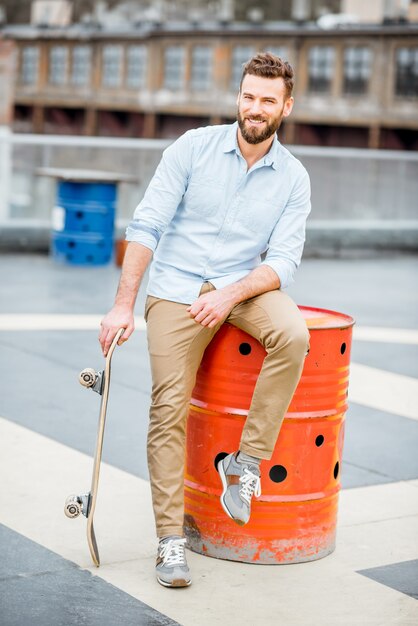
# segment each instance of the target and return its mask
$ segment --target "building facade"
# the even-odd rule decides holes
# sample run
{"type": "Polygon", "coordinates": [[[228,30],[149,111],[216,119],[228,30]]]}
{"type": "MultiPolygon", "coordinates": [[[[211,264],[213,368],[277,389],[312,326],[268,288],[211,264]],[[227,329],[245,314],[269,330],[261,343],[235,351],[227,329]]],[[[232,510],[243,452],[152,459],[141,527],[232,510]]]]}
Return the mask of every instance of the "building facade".
{"type": "Polygon", "coordinates": [[[366,25],[354,24],[332,29],[322,29],[314,24],[301,25],[276,23],[186,24],[135,25],[115,32],[76,25],[63,29],[41,29],[27,26],[6,28],[3,36],[15,43],[16,71],[13,129],[17,132],[58,133],[136,137],[176,137],[189,128],[235,120],[237,91],[243,63],[258,51],[269,50],[288,60],[294,66],[296,77],[294,110],[280,131],[281,139],[287,143],[311,145],[404,149],[418,149],[418,24],[366,25]]]}

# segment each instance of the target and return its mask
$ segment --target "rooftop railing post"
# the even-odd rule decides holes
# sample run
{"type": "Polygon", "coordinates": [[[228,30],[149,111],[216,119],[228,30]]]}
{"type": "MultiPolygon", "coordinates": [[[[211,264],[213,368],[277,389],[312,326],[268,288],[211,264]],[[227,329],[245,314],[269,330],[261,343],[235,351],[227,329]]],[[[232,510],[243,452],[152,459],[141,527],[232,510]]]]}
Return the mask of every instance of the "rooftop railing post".
{"type": "Polygon", "coordinates": [[[2,39],[0,34],[0,144],[0,221],[6,221],[9,216],[10,182],[11,172],[11,157],[10,126],[12,119],[14,88],[14,72],[15,68],[14,45],[12,41],[2,39]]]}
{"type": "Polygon", "coordinates": [[[9,126],[0,126],[0,222],[4,222],[8,220],[10,211],[10,193],[11,187],[10,183],[11,175],[11,132],[9,126]]]}

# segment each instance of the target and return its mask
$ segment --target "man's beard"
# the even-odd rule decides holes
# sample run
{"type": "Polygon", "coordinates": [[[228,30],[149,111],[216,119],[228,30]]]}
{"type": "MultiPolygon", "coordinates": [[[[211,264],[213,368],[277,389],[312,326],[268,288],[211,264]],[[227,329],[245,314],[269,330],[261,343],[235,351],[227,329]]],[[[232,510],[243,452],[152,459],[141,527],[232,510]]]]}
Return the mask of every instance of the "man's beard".
{"type": "MultiPolygon", "coordinates": [[[[283,109],[277,117],[273,118],[265,125],[260,129],[254,126],[246,127],[245,120],[248,116],[245,118],[242,117],[238,108],[237,115],[237,119],[240,130],[245,141],[250,144],[258,144],[268,139],[275,133],[276,133],[280,126],[283,118],[283,109]]],[[[252,118],[256,121],[266,121],[263,117],[255,116],[252,118]]]]}

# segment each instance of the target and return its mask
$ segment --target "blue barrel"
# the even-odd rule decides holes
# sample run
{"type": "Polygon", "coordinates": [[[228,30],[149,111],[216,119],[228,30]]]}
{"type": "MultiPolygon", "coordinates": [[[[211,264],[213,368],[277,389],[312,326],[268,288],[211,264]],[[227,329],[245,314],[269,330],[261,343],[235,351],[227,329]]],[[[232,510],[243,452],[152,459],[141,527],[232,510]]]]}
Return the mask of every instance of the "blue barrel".
{"type": "Polygon", "coordinates": [[[57,205],[53,208],[52,221],[52,254],[55,259],[69,264],[82,265],[102,265],[111,261],[113,250],[114,229],[117,183],[113,182],[58,180],[57,205]]]}

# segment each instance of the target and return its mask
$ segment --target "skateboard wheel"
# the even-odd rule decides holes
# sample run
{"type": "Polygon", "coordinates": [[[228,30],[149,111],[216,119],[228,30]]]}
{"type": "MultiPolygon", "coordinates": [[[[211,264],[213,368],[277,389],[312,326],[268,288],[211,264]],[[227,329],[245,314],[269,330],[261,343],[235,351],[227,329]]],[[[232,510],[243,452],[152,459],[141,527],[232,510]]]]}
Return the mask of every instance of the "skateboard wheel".
{"type": "Polygon", "coordinates": [[[64,512],[67,517],[72,518],[78,517],[82,511],[82,505],[81,501],[79,497],[75,495],[71,495],[65,500],[64,512]]]}
{"type": "Polygon", "coordinates": [[[90,368],[86,368],[81,371],[79,375],[79,380],[80,384],[86,387],[92,387],[95,383],[97,378],[97,374],[94,369],[90,368]]]}

